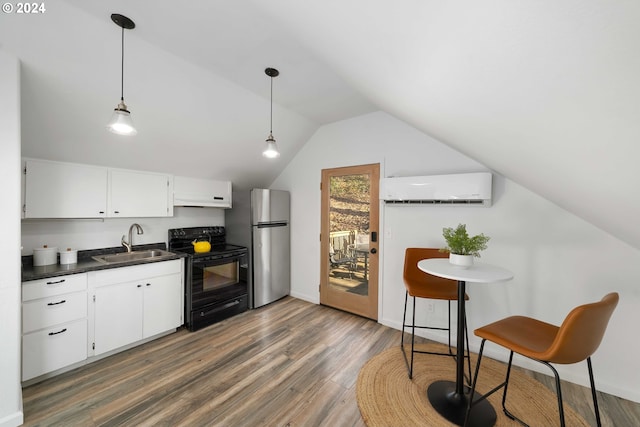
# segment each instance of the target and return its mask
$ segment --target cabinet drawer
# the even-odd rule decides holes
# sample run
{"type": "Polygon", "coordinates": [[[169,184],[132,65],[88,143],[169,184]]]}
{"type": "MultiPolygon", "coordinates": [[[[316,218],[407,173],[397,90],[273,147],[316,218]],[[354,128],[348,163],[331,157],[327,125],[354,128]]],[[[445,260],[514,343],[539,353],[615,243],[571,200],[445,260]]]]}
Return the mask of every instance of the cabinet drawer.
{"type": "Polygon", "coordinates": [[[24,381],[86,359],[87,355],[87,319],[83,319],[54,327],[23,335],[22,341],[23,349],[23,356],[22,379],[24,381]]]}
{"type": "Polygon", "coordinates": [[[86,292],[77,292],[75,293],[34,300],[23,303],[22,317],[23,321],[22,325],[23,333],[31,332],[36,330],[87,317],[87,296],[86,292]]]}
{"type": "Polygon", "coordinates": [[[22,301],[26,301],[54,296],[79,291],[86,290],[87,286],[87,273],[80,274],[61,276],[44,279],[30,281],[22,283],[22,301]]]}

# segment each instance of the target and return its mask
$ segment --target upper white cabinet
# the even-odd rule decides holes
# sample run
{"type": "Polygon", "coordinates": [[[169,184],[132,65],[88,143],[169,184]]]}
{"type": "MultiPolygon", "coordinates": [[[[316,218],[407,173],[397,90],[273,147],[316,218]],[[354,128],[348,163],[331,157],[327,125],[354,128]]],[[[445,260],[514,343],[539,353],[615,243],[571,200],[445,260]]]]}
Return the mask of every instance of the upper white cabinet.
{"type": "Polygon", "coordinates": [[[24,218],[89,218],[112,217],[160,217],[173,216],[173,176],[166,174],[117,169],[88,165],[31,159],[26,159],[25,167],[24,218]]]}
{"type": "Polygon", "coordinates": [[[170,202],[170,197],[172,193],[171,176],[164,174],[114,169],[109,169],[109,207],[108,212],[110,217],[164,217],[173,215],[173,206],[170,202]]]}
{"type": "Polygon", "coordinates": [[[232,186],[230,181],[221,181],[175,176],[174,183],[173,206],[180,206],[213,207],[225,208],[232,208],[232,186]]]}
{"type": "Polygon", "coordinates": [[[82,218],[105,217],[107,210],[107,201],[106,194],[107,190],[108,172],[107,168],[86,165],[34,160],[26,160],[25,187],[25,203],[24,212],[25,218],[82,218]]]}

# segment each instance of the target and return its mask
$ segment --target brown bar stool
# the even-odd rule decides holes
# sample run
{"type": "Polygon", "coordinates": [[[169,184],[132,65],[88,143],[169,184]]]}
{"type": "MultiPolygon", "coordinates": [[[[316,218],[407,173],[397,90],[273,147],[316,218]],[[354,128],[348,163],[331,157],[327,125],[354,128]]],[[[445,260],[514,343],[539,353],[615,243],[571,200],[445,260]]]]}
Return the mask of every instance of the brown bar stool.
{"type": "MultiPolygon", "coordinates": [[[[451,356],[455,359],[456,355],[451,350],[451,301],[457,301],[458,291],[456,281],[433,276],[420,270],[416,265],[420,260],[432,258],[445,258],[449,256],[435,248],[407,248],[405,252],[404,270],[403,277],[406,290],[405,297],[401,343],[401,347],[405,362],[407,366],[409,379],[412,379],[414,353],[451,356]],[[415,315],[416,297],[422,298],[448,301],[448,328],[415,325],[415,315]],[[415,328],[448,331],[449,341],[449,353],[444,353],[415,350],[415,328]],[[407,327],[411,327],[411,360],[409,361],[404,350],[404,332],[407,327]],[[409,296],[413,297],[412,324],[406,324],[406,318],[407,304],[409,296]]],[[[471,369],[468,351],[469,347],[466,320],[466,313],[464,327],[467,351],[465,356],[469,370],[468,383],[471,379],[471,369]]],[[[465,293],[465,300],[469,299],[465,293]]]]}
{"type": "Polygon", "coordinates": [[[590,356],[596,351],[600,344],[611,316],[619,300],[619,294],[614,292],[603,297],[601,301],[576,307],[567,316],[560,327],[527,317],[519,316],[512,316],[480,328],[473,332],[482,339],[470,396],[474,394],[485,341],[489,340],[510,350],[510,355],[505,382],[469,404],[464,425],[472,416],[473,406],[504,386],[502,404],[504,413],[510,418],[527,425],[508,411],[505,405],[511,366],[514,352],[544,364],[554,372],[561,426],[565,426],[560,380],[558,373],[551,363],[564,364],[573,364],[587,359],[588,370],[597,425],[602,426],[598,407],[591,360],[590,356]]]}

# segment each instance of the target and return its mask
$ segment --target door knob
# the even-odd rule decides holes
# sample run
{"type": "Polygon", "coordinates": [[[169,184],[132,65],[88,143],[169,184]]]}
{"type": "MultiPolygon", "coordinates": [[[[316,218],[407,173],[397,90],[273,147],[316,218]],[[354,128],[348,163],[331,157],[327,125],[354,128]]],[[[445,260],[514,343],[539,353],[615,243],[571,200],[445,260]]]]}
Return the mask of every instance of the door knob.
{"type": "Polygon", "coordinates": [[[377,253],[377,249],[375,248],[371,248],[370,252],[371,254],[375,254],[377,253]]]}

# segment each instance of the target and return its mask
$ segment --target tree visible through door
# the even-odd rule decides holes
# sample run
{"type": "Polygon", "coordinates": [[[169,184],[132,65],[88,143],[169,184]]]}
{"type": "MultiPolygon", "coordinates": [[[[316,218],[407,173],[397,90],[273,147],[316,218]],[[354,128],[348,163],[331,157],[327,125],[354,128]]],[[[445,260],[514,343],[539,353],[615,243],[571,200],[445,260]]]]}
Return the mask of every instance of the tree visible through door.
{"type": "Polygon", "coordinates": [[[378,208],[379,164],[375,164],[322,170],[322,211],[321,244],[322,250],[321,287],[321,303],[377,320],[378,270],[378,208]]]}

